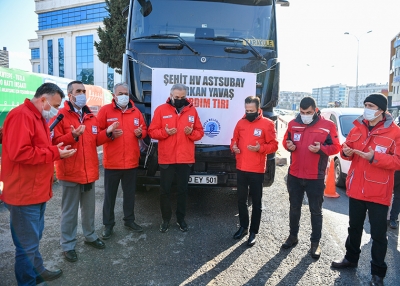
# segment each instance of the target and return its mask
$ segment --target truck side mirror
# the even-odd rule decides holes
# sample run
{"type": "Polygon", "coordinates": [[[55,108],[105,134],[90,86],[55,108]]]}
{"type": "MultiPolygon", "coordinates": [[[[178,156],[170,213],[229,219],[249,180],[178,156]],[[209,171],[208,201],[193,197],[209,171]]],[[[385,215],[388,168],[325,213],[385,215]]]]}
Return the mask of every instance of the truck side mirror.
{"type": "Polygon", "coordinates": [[[127,6],[123,9],[121,13],[124,18],[127,18],[128,17],[129,9],[129,5],[127,6]]]}

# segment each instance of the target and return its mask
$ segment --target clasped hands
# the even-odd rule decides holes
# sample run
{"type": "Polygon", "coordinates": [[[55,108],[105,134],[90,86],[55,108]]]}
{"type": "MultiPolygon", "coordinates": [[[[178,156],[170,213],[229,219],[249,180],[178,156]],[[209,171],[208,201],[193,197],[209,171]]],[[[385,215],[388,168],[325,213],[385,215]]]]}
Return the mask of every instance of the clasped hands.
{"type": "MultiPolygon", "coordinates": [[[[170,128],[169,129],[168,124],[166,124],[165,129],[166,133],[171,136],[172,135],[176,134],[177,132],[177,128],[170,128]]],[[[192,123],[191,127],[186,126],[184,129],[184,133],[187,135],[190,135],[192,133],[193,129],[193,125],[192,123]]]]}
{"type": "MultiPolygon", "coordinates": [[[[320,149],[320,142],[314,142],[314,144],[310,144],[308,147],[309,151],[313,153],[317,153],[320,149]]],[[[286,145],[288,150],[293,152],[294,151],[296,150],[296,145],[290,140],[286,140],[286,145]]]]}
{"type": "Polygon", "coordinates": [[[349,147],[344,143],[343,142],[343,147],[342,149],[344,154],[348,157],[349,157],[355,154],[369,161],[373,158],[374,154],[374,150],[369,145],[369,151],[367,152],[363,152],[359,150],[353,149],[349,147]]]}
{"type": "MultiPolygon", "coordinates": [[[[254,145],[247,145],[247,149],[254,152],[258,152],[260,149],[260,145],[258,141],[256,141],[256,145],[252,146],[254,145]]],[[[240,149],[237,147],[237,143],[235,141],[232,147],[233,152],[237,154],[240,153],[240,149]]]]}

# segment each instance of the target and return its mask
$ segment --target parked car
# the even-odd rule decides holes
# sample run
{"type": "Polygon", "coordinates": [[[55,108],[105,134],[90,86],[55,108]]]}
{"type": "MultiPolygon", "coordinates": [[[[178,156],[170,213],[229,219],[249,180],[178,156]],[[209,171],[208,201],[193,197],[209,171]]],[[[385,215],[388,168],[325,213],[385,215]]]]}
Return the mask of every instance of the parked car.
{"type": "MultiPolygon", "coordinates": [[[[321,110],[321,115],[326,119],[333,121],[336,126],[340,144],[342,144],[345,142],[346,138],[350,131],[354,127],[353,123],[359,116],[363,114],[363,108],[325,108],[321,110]]],[[[343,160],[339,153],[331,157],[334,161],[335,171],[335,180],[336,186],[341,187],[345,187],[345,182],[346,178],[350,165],[350,161],[343,160]]]]}

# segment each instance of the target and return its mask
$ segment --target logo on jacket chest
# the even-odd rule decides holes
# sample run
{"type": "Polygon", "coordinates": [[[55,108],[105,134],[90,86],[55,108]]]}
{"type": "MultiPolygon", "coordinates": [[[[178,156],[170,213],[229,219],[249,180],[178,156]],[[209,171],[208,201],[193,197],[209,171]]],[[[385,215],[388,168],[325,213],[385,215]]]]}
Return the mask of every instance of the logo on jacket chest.
{"type": "Polygon", "coordinates": [[[111,122],[118,121],[118,118],[107,118],[107,122],[111,122]]]}
{"type": "Polygon", "coordinates": [[[139,119],[138,118],[134,118],[134,124],[135,126],[139,126],[139,119]]]}
{"type": "Polygon", "coordinates": [[[375,150],[375,152],[380,153],[386,153],[387,149],[387,148],[382,146],[376,145],[375,150]]]}
{"type": "Polygon", "coordinates": [[[188,118],[189,123],[194,123],[194,116],[189,115],[188,118]]]}
{"type": "Polygon", "coordinates": [[[97,126],[92,126],[92,133],[94,134],[98,134],[98,131],[97,126]]]}
{"type": "Polygon", "coordinates": [[[301,134],[299,133],[294,133],[293,141],[300,141],[301,137],[301,134]]]}
{"type": "Polygon", "coordinates": [[[256,129],[258,128],[254,129],[253,135],[259,137],[261,137],[262,133],[262,130],[260,129],[256,129]]]}
{"type": "Polygon", "coordinates": [[[172,115],[166,115],[162,117],[164,118],[162,119],[172,118],[172,115]]]}

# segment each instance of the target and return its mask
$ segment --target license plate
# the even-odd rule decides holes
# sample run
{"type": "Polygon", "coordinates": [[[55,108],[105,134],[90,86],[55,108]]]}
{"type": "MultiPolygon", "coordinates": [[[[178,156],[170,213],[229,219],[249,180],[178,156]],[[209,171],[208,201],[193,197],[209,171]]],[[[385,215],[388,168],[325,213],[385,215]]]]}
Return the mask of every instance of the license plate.
{"type": "Polygon", "coordinates": [[[189,180],[189,184],[217,184],[218,180],[217,181],[217,176],[201,175],[190,175],[189,180]]]}

